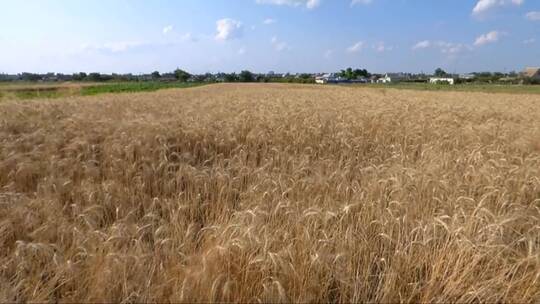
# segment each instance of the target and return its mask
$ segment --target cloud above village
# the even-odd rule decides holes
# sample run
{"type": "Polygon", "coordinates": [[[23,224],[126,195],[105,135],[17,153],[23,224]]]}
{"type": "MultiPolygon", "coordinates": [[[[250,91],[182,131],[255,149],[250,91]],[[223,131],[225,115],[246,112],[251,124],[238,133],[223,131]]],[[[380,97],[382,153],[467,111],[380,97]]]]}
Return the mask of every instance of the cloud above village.
{"type": "Polygon", "coordinates": [[[166,26],[162,29],[162,33],[166,35],[167,34],[171,33],[173,31],[174,27],[172,25],[168,25],[166,26]]]}
{"type": "Polygon", "coordinates": [[[477,4],[475,6],[472,11],[473,15],[480,15],[485,13],[498,7],[508,6],[511,5],[515,6],[519,6],[523,4],[525,0],[478,0],[477,4]]]}
{"type": "Polygon", "coordinates": [[[425,40],[417,43],[411,48],[414,50],[416,50],[428,48],[431,46],[431,42],[429,40],[425,40]]]}
{"type": "Polygon", "coordinates": [[[328,59],[332,58],[333,54],[334,54],[334,50],[330,49],[327,50],[323,53],[325,54],[323,54],[326,59],[328,59]]]}
{"type": "Polygon", "coordinates": [[[501,37],[502,33],[498,31],[491,31],[491,32],[484,34],[480,35],[475,41],[474,45],[477,46],[481,46],[499,41],[500,37],[501,37]]]}
{"type": "Polygon", "coordinates": [[[162,34],[168,37],[168,44],[176,44],[182,42],[197,42],[199,37],[195,37],[191,32],[186,32],[182,34],[175,31],[175,29],[173,25],[165,25],[162,30],[162,34]]]}
{"type": "Polygon", "coordinates": [[[304,7],[308,9],[312,9],[316,8],[321,5],[322,0],[256,0],[256,3],[261,4],[266,4],[283,6],[300,7],[304,7]]]}
{"type": "MultiPolygon", "coordinates": [[[[314,9],[320,6],[323,0],[256,0],[256,3],[261,4],[267,4],[284,6],[299,7],[304,7],[308,9],[314,9]]],[[[374,0],[351,0],[350,4],[351,6],[362,5],[368,5],[374,2],[374,0]]]]}
{"type": "Polygon", "coordinates": [[[364,42],[360,41],[359,41],[347,48],[346,51],[349,53],[356,53],[360,52],[363,48],[364,46],[364,42]]]}
{"type": "Polygon", "coordinates": [[[352,0],[351,2],[351,6],[360,5],[367,5],[372,3],[374,1],[372,0],[352,0]]]}
{"type": "Polygon", "coordinates": [[[108,42],[101,44],[83,44],[80,49],[85,52],[94,52],[115,53],[121,53],[153,45],[149,42],[137,41],[116,41],[114,42],[108,42]]]}
{"type": "Polygon", "coordinates": [[[219,41],[226,41],[234,39],[239,38],[243,35],[243,26],[241,22],[233,19],[227,18],[217,20],[216,25],[216,29],[217,33],[215,39],[219,41]]]}
{"type": "Polygon", "coordinates": [[[416,43],[411,49],[414,51],[425,49],[430,49],[428,48],[439,50],[442,54],[451,55],[455,55],[463,51],[472,50],[471,46],[461,43],[457,43],[445,41],[436,41],[424,40],[416,43]]]}
{"type": "Polygon", "coordinates": [[[525,15],[528,20],[533,21],[540,21],[540,11],[532,11],[530,12],[529,12],[525,15]]]}
{"type": "Polygon", "coordinates": [[[393,50],[393,46],[386,45],[384,42],[378,42],[373,45],[373,49],[380,53],[384,52],[391,51],[393,50]]]}
{"type": "Polygon", "coordinates": [[[180,36],[180,41],[196,42],[198,41],[198,37],[194,36],[191,32],[186,32],[180,36]]]}
{"type": "Polygon", "coordinates": [[[273,24],[277,22],[275,19],[271,18],[267,18],[261,22],[265,25],[269,25],[273,24]]]}
{"type": "Polygon", "coordinates": [[[494,30],[487,33],[481,35],[476,38],[473,44],[459,43],[450,42],[441,40],[437,41],[426,40],[420,41],[413,45],[411,48],[413,51],[417,51],[425,49],[434,49],[438,50],[443,54],[449,55],[453,56],[464,51],[471,51],[478,47],[493,43],[498,42],[505,33],[503,32],[494,30]]]}
{"type": "Polygon", "coordinates": [[[282,41],[279,40],[278,37],[274,36],[271,40],[271,43],[274,49],[275,50],[279,52],[280,52],[292,49],[291,48],[286,42],[282,41]]]}

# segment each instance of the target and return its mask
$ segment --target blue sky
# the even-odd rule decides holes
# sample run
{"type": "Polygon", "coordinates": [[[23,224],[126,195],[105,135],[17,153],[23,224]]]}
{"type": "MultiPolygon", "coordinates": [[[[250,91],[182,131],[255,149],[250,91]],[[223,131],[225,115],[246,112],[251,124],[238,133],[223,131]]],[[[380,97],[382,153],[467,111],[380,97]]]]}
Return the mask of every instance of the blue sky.
{"type": "Polygon", "coordinates": [[[156,70],[164,72],[180,67],[194,73],[239,71],[245,68],[257,72],[330,72],[351,66],[378,72],[404,71],[409,72],[432,72],[437,66],[453,72],[522,70],[525,66],[540,66],[540,1],[536,0],[179,0],[175,1],[159,0],[91,0],[26,0],[22,1],[0,0],[0,73],[35,72],[97,72],[141,73],[156,70]]]}

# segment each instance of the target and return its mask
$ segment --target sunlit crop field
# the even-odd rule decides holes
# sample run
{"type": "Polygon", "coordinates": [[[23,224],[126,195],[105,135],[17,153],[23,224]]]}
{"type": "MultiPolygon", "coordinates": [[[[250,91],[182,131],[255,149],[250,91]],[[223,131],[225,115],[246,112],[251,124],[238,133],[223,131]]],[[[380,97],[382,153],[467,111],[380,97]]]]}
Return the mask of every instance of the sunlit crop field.
{"type": "Polygon", "coordinates": [[[0,301],[101,302],[488,302],[538,303],[540,299],[540,95],[524,95],[448,92],[432,92],[303,85],[228,84],[145,93],[23,101],[0,102],[0,301]]]}

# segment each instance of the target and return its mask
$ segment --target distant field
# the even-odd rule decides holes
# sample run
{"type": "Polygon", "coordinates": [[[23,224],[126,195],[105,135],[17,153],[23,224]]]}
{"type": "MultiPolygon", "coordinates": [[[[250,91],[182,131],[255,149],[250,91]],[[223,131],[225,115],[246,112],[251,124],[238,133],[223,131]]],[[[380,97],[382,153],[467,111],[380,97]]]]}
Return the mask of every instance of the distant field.
{"type": "Polygon", "coordinates": [[[14,83],[6,82],[8,83],[0,83],[0,100],[13,99],[23,99],[46,98],[56,98],[80,95],[82,89],[88,87],[96,87],[102,85],[99,83],[35,83],[30,82],[14,83]]]}
{"type": "Polygon", "coordinates": [[[106,93],[119,93],[156,91],[160,89],[175,88],[184,88],[197,86],[202,84],[184,83],[145,82],[124,82],[119,83],[29,83],[2,83],[0,86],[0,100],[13,99],[57,98],[75,96],[81,96],[94,95],[106,93]]]}
{"type": "Polygon", "coordinates": [[[502,93],[519,94],[540,94],[540,85],[509,85],[487,84],[469,84],[447,85],[438,84],[416,83],[400,83],[396,84],[371,84],[353,85],[355,86],[375,88],[383,89],[387,88],[429,91],[445,91],[468,92],[502,93]]]}
{"type": "MultiPolygon", "coordinates": [[[[85,96],[109,93],[123,93],[150,92],[162,89],[196,87],[204,84],[199,83],[133,82],[107,83],[79,83],[74,83],[0,83],[0,100],[15,99],[56,98],[75,96],[85,96]]],[[[531,85],[483,85],[467,84],[451,86],[447,85],[419,84],[409,83],[402,83],[398,84],[375,84],[343,85],[346,86],[364,88],[387,89],[417,90],[422,91],[444,91],[467,92],[502,93],[517,94],[540,94],[540,85],[535,86],[531,85]]]]}
{"type": "Polygon", "coordinates": [[[81,95],[93,95],[107,93],[116,93],[139,92],[147,92],[156,91],[161,89],[178,88],[185,88],[194,87],[202,85],[198,83],[179,83],[171,82],[173,83],[153,82],[127,82],[125,83],[110,83],[103,84],[99,86],[90,86],[82,88],[81,95]]]}
{"type": "MultiPolygon", "coordinates": [[[[200,87],[144,93],[74,97],[36,100],[6,100],[0,106],[0,302],[99,303],[229,302],[236,303],[539,303],[540,291],[540,95],[491,94],[459,92],[363,89],[341,86],[254,84],[219,84],[200,87]]],[[[119,86],[102,90],[118,91],[119,86]]]]}

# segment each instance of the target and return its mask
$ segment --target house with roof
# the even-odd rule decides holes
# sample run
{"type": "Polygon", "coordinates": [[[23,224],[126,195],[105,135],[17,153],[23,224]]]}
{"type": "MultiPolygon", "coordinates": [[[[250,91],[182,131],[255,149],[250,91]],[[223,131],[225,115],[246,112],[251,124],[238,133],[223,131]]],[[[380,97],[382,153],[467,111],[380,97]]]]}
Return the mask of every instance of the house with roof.
{"type": "Polygon", "coordinates": [[[339,83],[344,81],[345,79],[334,73],[327,73],[329,74],[324,74],[315,78],[315,82],[319,84],[335,83],[339,83]]]}
{"type": "Polygon", "coordinates": [[[429,79],[429,83],[432,84],[445,84],[454,85],[455,83],[455,79],[452,77],[432,77],[429,79]]]}
{"type": "Polygon", "coordinates": [[[177,80],[174,73],[165,73],[160,75],[162,76],[158,79],[162,82],[173,82],[177,81],[177,80]]]}
{"type": "Polygon", "coordinates": [[[379,76],[375,75],[373,75],[368,78],[368,83],[377,83],[377,82],[379,78],[379,76]]]}
{"type": "Polygon", "coordinates": [[[536,80],[540,81],[540,67],[528,67],[522,72],[522,76],[526,78],[528,78],[532,80],[536,80]]]}
{"type": "Polygon", "coordinates": [[[471,81],[475,79],[476,77],[476,75],[472,73],[467,73],[463,74],[460,74],[458,78],[462,80],[469,81],[471,81]]]}
{"type": "Polygon", "coordinates": [[[386,73],[383,77],[378,79],[377,82],[380,83],[395,83],[400,82],[409,78],[408,77],[406,74],[402,73],[386,73]]]}

